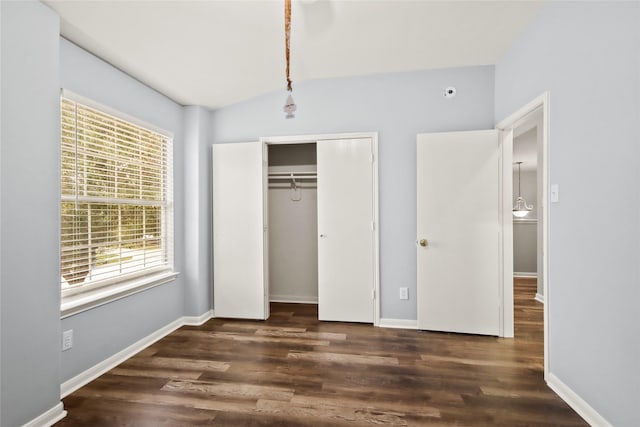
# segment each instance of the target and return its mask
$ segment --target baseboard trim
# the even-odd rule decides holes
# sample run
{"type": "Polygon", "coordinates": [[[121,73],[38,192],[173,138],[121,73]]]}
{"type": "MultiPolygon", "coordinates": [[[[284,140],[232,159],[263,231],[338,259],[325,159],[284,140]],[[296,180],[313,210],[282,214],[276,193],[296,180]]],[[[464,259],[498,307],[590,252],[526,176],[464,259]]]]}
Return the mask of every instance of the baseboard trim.
{"type": "Polygon", "coordinates": [[[67,415],[67,411],[64,410],[63,402],[59,402],[58,404],[48,410],[32,420],[22,426],[25,427],[42,427],[46,426],[48,427],[63,419],[67,415]]]}
{"type": "Polygon", "coordinates": [[[194,326],[201,326],[209,320],[214,317],[214,310],[210,310],[199,316],[187,316],[183,317],[183,325],[194,326]]]}
{"type": "Polygon", "coordinates": [[[535,297],[533,298],[537,301],[544,304],[545,302],[545,300],[544,295],[540,294],[541,293],[536,293],[535,297]]]}
{"type": "Polygon", "coordinates": [[[378,327],[390,328],[411,329],[417,329],[417,320],[405,319],[399,319],[381,318],[379,322],[378,327]]]}
{"type": "Polygon", "coordinates": [[[198,326],[203,324],[207,321],[212,318],[214,314],[213,310],[210,310],[200,316],[184,316],[168,324],[113,355],[66,381],[61,384],[60,389],[61,398],[63,398],[97,378],[164,337],[181,327],[186,325],[193,326],[198,326]]]}
{"type": "Polygon", "coordinates": [[[514,278],[537,278],[537,273],[535,272],[514,272],[513,275],[514,278]]]}
{"type": "Polygon", "coordinates": [[[292,296],[290,295],[271,295],[269,299],[270,302],[283,303],[295,303],[314,304],[318,304],[318,298],[316,297],[292,296]]]}
{"type": "Polygon", "coordinates": [[[546,379],[548,386],[585,420],[588,423],[593,427],[612,427],[612,425],[576,393],[568,386],[552,373],[548,373],[546,379]]]}

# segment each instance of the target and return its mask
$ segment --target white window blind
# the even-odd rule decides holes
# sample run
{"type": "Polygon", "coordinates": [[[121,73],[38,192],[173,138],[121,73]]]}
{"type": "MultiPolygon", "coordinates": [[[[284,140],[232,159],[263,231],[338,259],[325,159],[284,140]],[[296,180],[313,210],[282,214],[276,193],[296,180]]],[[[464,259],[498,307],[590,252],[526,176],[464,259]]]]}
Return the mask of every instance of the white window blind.
{"type": "Polygon", "coordinates": [[[171,162],[172,142],[170,137],[82,104],[63,96],[61,102],[61,282],[63,296],[106,285],[122,282],[172,269],[172,185],[171,162]]]}

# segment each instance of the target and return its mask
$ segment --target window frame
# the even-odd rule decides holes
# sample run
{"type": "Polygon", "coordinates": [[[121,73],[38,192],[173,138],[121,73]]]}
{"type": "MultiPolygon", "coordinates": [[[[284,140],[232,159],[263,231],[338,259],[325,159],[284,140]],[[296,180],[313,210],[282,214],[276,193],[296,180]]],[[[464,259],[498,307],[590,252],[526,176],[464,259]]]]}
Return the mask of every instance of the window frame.
{"type": "MultiPolygon", "coordinates": [[[[65,289],[59,284],[61,296],[61,318],[67,317],[174,280],[178,274],[175,270],[174,259],[174,196],[173,145],[174,137],[172,133],[115,109],[62,88],[59,98],[61,107],[63,98],[101,113],[126,122],[130,124],[158,134],[167,139],[166,154],[166,180],[164,192],[165,202],[163,220],[165,226],[163,238],[166,242],[166,248],[167,264],[147,270],[123,274],[96,282],[65,289]]],[[[58,211],[60,220],[59,231],[59,238],[62,239],[62,204],[67,196],[63,194],[60,186],[58,211]]],[[[62,150],[62,111],[60,108],[58,143],[62,150]]],[[[62,251],[59,255],[60,278],[62,276],[62,251]]],[[[59,158],[59,170],[62,175],[62,152],[59,158]]]]}

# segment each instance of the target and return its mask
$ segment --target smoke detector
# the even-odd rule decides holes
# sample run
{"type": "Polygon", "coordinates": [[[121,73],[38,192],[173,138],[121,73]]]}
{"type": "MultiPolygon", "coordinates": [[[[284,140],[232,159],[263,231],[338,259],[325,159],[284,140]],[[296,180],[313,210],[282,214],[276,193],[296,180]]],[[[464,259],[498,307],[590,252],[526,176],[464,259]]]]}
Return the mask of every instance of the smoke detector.
{"type": "Polygon", "coordinates": [[[446,98],[451,98],[455,97],[456,93],[456,88],[451,86],[444,89],[443,93],[443,97],[446,98]]]}

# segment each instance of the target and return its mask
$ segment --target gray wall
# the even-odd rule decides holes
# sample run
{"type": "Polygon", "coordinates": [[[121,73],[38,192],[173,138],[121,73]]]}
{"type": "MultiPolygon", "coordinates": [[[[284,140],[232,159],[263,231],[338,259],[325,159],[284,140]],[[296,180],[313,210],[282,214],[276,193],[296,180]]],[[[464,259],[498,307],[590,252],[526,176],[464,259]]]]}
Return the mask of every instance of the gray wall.
{"type": "MultiPolygon", "coordinates": [[[[59,86],[147,122],[174,134],[174,225],[176,270],[183,273],[174,281],[113,302],[62,320],[62,330],[74,329],[74,348],[62,353],[60,382],[64,382],[178,318],[184,314],[184,256],[185,252],[184,231],[184,182],[183,111],[182,107],[64,39],[60,39],[60,81],[59,86]]],[[[56,196],[47,210],[58,210],[59,191],[55,191],[56,196]]],[[[46,255],[52,263],[58,263],[57,250],[46,255]]],[[[47,160],[57,169],[59,163],[56,156],[47,160]]]]}
{"type": "Polygon", "coordinates": [[[521,274],[525,273],[533,277],[537,272],[537,222],[519,221],[514,218],[513,227],[513,232],[514,264],[513,270],[515,274],[521,274]]]}
{"type": "MultiPolygon", "coordinates": [[[[537,176],[536,171],[522,171],[521,176],[521,194],[525,199],[529,205],[533,205],[533,209],[527,216],[524,221],[514,218],[513,222],[514,256],[514,272],[519,273],[530,273],[535,274],[537,271],[537,222],[528,222],[527,220],[536,219],[538,207],[537,196],[537,176]]],[[[513,201],[518,197],[518,176],[517,169],[515,167],[513,177],[513,201]]],[[[517,145],[517,137],[515,143],[517,145]]]]}
{"type": "Polygon", "coordinates": [[[59,233],[59,108],[58,49],[59,20],[56,14],[39,2],[4,2],[0,3],[1,25],[1,128],[0,175],[1,187],[0,214],[1,350],[0,354],[1,388],[0,425],[10,427],[22,425],[59,404],[60,347],[59,233]]]}
{"type": "Polygon", "coordinates": [[[184,164],[189,166],[184,168],[184,187],[176,187],[175,193],[179,192],[184,198],[184,205],[185,249],[184,256],[185,262],[183,271],[185,283],[184,295],[185,301],[184,313],[188,316],[199,316],[212,308],[212,265],[210,255],[211,240],[210,233],[205,232],[210,226],[211,221],[210,170],[211,161],[210,144],[210,112],[202,107],[190,106],[184,108],[184,164]],[[207,189],[208,197],[203,197],[195,190],[201,185],[207,189]]]}
{"type": "Polygon", "coordinates": [[[640,425],[639,396],[640,324],[639,320],[640,196],[638,191],[640,146],[640,2],[551,2],[540,14],[496,66],[496,119],[501,120],[545,90],[550,90],[550,182],[560,184],[560,201],[550,206],[549,291],[548,299],[550,312],[549,359],[550,371],[574,391],[612,424],[618,426],[640,425]]]}
{"type": "Polygon", "coordinates": [[[201,156],[200,151],[210,131],[209,112],[203,109],[182,107],[69,42],[59,37],[59,19],[55,13],[40,2],[2,2],[2,64],[1,239],[1,385],[2,403],[0,425],[20,426],[59,403],[60,384],[184,315],[200,315],[211,308],[209,263],[208,252],[209,238],[198,230],[208,226],[208,196],[203,198],[185,184],[185,139],[190,143],[191,182],[208,192],[208,156],[201,156]],[[85,312],[60,320],[59,257],[59,91],[62,87],[174,133],[174,206],[175,267],[182,274],[174,281],[85,312]],[[60,353],[60,331],[74,329],[74,348],[60,353]],[[197,262],[185,263],[185,254],[200,256],[197,262]],[[194,221],[188,229],[185,225],[185,215],[194,221]],[[183,132],[183,120],[187,122],[189,132],[183,132]]]}
{"type": "MultiPolygon", "coordinates": [[[[215,143],[254,140],[261,136],[274,136],[369,131],[379,131],[380,246],[382,318],[416,319],[415,285],[416,281],[416,171],[415,160],[416,134],[422,132],[452,131],[493,128],[494,70],[492,66],[441,70],[413,72],[311,81],[294,85],[294,97],[298,110],[294,119],[285,119],[282,109],[286,96],[285,90],[271,93],[213,112],[212,120],[212,138],[215,143]],[[445,100],[440,93],[448,86],[457,86],[457,97],[445,100]],[[399,300],[399,287],[409,287],[410,300],[399,300]]],[[[210,197],[202,185],[200,197],[210,197]]]]}

